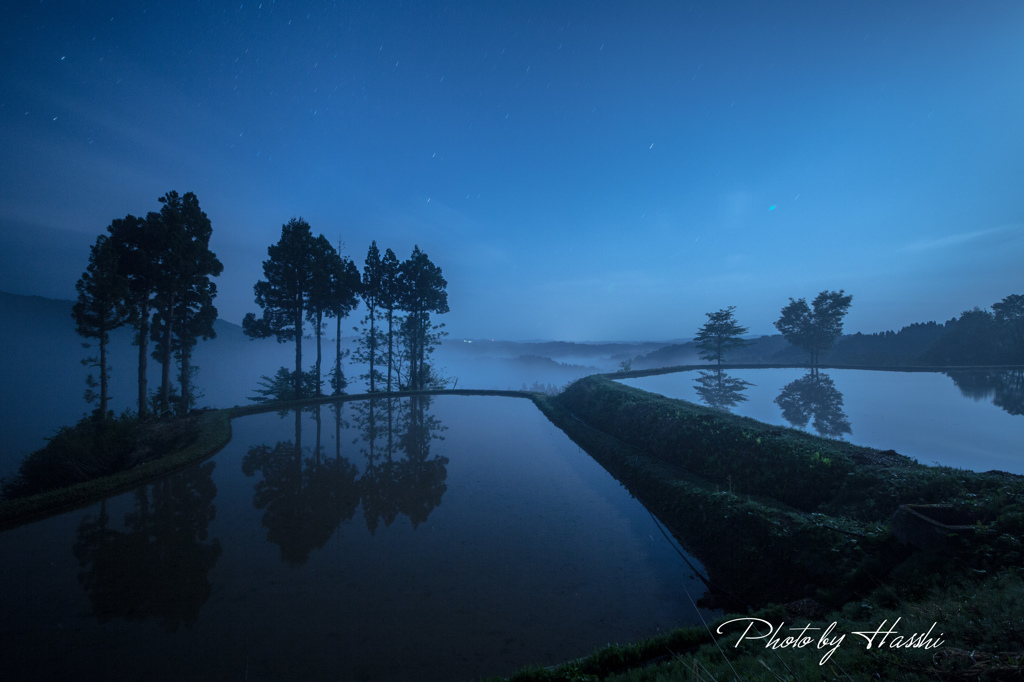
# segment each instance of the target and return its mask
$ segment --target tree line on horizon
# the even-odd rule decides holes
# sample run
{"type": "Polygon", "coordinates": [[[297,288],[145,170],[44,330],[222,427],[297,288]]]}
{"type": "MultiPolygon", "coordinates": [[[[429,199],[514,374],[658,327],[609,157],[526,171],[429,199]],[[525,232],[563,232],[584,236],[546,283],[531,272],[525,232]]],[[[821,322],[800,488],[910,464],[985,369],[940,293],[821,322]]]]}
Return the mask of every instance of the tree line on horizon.
{"type": "MultiPolygon", "coordinates": [[[[375,241],[370,245],[362,273],[321,234],[314,237],[310,225],[300,217],[283,224],[280,240],[268,248],[268,259],[263,262],[264,278],[254,285],[255,303],[263,310],[260,318],[250,312],[243,320],[243,331],[251,338],[269,338],[295,343],[295,370],[281,368],[274,378],[264,377],[263,400],[322,396],[322,339],[328,318],[335,320],[335,362],[329,377],[334,394],[343,393],[347,383],[342,369],[341,324],[361,301],[367,312],[361,321],[355,359],[369,366],[364,378],[371,392],[426,388],[441,382],[428,357],[446,333],[431,321],[431,314],[448,313],[446,282],[440,269],[416,245],[409,259],[401,263],[390,248],[381,256],[375,241]],[[306,321],[311,324],[316,342],[316,363],[310,370],[303,372],[302,347],[306,321]]],[[[78,334],[86,338],[85,348],[96,346],[96,353],[82,362],[98,372],[87,377],[86,402],[98,404],[93,414],[101,421],[110,418],[108,346],[111,332],[126,325],[134,328],[133,344],[139,348],[137,417],[188,413],[194,403],[192,352],[199,340],[214,338],[216,284],[210,279],[220,275],[224,267],[209,247],[212,226],[194,193],[169,192],[159,199],[161,211],[114,220],[91,247],[88,266],[76,284],[78,296],[72,310],[78,334]],[[147,371],[150,356],[161,365],[160,388],[152,398],[148,392],[147,371]],[[176,368],[179,393],[175,394],[171,373],[176,368]]]]}
{"type": "MultiPolygon", "coordinates": [[[[853,299],[841,291],[821,291],[809,306],[804,298],[791,300],[781,311],[780,317],[774,324],[786,341],[806,352],[811,366],[819,365],[822,353],[830,351],[829,360],[846,364],[968,366],[1012,364],[1024,364],[1024,295],[1013,294],[992,305],[990,311],[976,307],[941,324],[935,322],[915,323],[904,327],[898,332],[890,331],[866,335],[861,333],[843,336],[843,320],[853,299]]],[[[740,325],[735,318],[735,305],[707,314],[708,320],[698,331],[693,341],[700,358],[721,365],[728,351],[744,349],[756,342],[742,338],[750,330],[740,325]]]]}

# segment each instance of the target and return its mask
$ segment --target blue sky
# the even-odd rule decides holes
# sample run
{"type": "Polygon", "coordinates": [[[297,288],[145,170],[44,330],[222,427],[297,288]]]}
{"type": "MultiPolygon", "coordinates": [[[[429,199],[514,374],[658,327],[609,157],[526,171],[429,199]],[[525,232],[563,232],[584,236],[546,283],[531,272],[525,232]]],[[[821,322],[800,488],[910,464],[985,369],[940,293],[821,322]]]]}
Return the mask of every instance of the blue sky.
{"type": "Polygon", "coordinates": [[[1017,2],[677,2],[628,4],[608,2],[137,2],[44,2],[9,9],[0,32],[0,254],[0,290],[72,298],[92,240],[115,218],[159,209],[157,198],[170,190],[195,192],[214,225],[213,248],[225,265],[217,303],[223,317],[236,322],[249,310],[266,251],[290,217],[302,216],[361,265],[371,240],[405,258],[416,243],[445,271],[451,312],[443,318],[454,337],[587,340],[667,339],[693,336],[708,312],[731,305],[753,333],[769,333],[787,299],[842,288],[855,297],[846,330],[870,332],[950,317],[1024,289],[1024,4],[1017,2]]]}

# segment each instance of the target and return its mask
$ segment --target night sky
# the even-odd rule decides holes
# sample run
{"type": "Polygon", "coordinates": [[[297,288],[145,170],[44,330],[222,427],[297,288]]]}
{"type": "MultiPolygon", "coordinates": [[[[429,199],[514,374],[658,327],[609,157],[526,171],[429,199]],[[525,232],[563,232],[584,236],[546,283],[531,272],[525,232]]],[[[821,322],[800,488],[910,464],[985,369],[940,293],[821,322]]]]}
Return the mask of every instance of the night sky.
{"type": "Polygon", "coordinates": [[[361,266],[371,239],[405,259],[416,243],[444,270],[452,313],[442,318],[454,338],[632,340],[692,337],[708,312],[731,305],[753,333],[775,333],[772,323],[789,299],[841,288],[854,295],[846,331],[875,332],[927,320],[941,321],[1024,289],[1024,2],[1008,1],[601,2],[56,2],[18,1],[0,25],[0,290],[72,299],[91,244],[114,218],[159,210],[158,196],[193,191],[214,224],[213,249],[225,265],[216,305],[234,323],[253,310],[252,286],[284,222],[301,215],[361,266]]]}

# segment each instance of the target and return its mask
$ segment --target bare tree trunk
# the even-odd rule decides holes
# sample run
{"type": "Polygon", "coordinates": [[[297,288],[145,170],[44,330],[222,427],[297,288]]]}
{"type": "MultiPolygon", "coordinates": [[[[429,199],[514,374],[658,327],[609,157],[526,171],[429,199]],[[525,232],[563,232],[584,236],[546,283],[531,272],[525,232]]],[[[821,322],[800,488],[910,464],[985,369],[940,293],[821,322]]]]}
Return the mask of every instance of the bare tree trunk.
{"type": "Polygon", "coordinates": [[[106,419],[108,396],[108,386],[107,367],[106,350],[107,340],[101,336],[99,343],[100,356],[99,358],[100,366],[100,420],[106,419]]]}
{"type": "Polygon", "coordinates": [[[173,328],[173,312],[175,303],[173,294],[171,294],[167,307],[163,340],[161,388],[160,396],[161,408],[162,413],[166,414],[169,410],[170,371],[171,361],[171,344],[173,328]]]}
{"type": "Polygon", "coordinates": [[[388,313],[388,361],[387,384],[387,391],[392,392],[392,378],[393,356],[393,308],[389,308],[388,313]]]}
{"type": "Polygon", "coordinates": [[[192,407],[191,375],[190,358],[191,350],[187,348],[183,345],[181,351],[181,370],[180,375],[181,397],[181,408],[183,413],[187,413],[192,407]]]}
{"type": "Polygon", "coordinates": [[[296,365],[294,381],[294,392],[297,399],[303,397],[301,356],[302,338],[303,334],[302,313],[302,304],[296,306],[296,315],[294,323],[295,328],[296,350],[296,365]]]}
{"type": "Polygon", "coordinates": [[[316,365],[315,369],[316,377],[316,389],[315,387],[316,396],[321,396],[321,365],[322,359],[321,342],[322,312],[318,310],[316,317],[316,365]]]}
{"type": "Polygon", "coordinates": [[[140,325],[138,335],[139,356],[138,375],[138,412],[140,419],[145,417],[148,410],[147,379],[149,327],[150,312],[148,303],[141,307],[140,325]]]}
{"type": "Polygon", "coordinates": [[[336,338],[336,352],[335,375],[337,384],[333,394],[337,395],[342,393],[341,380],[341,316],[337,315],[336,338]]]}

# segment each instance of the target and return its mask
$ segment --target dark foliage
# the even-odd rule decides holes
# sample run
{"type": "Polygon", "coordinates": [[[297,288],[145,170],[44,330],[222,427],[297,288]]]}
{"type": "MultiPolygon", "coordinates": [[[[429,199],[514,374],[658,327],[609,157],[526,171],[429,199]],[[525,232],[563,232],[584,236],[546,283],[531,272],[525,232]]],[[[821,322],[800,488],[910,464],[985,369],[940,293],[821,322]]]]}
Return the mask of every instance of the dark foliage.
{"type": "Polygon", "coordinates": [[[214,502],[217,490],[212,478],[214,462],[209,462],[135,490],[134,508],[124,516],[124,529],[112,528],[105,502],[101,503],[98,516],[87,515],[79,525],[74,551],[81,567],[79,581],[88,596],[95,615],[101,623],[120,618],[130,621],[157,620],[166,632],[175,632],[181,624],[190,629],[198,619],[200,609],[210,597],[212,590],[208,575],[222,553],[219,539],[208,540],[208,528],[216,513],[214,502]]]}
{"type": "Polygon", "coordinates": [[[16,475],[2,483],[3,498],[10,499],[68,486],[122,471],[165,453],[177,450],[194,441],[198,434],[193,420],[183,420],[142,424],[129,413],[101,421],[90,417],[84,418],[75,425],[61,428],[49,441],[45,447],[29,455],[22,463],[16,475]]]}
{"type": "Polygon", "coordinates": [[[99,355],[85,359],[82,363],[95,367],[100,372],[98,381],[90,374],[87,380],[88,387],[85,396],[87,402],[99,401],[95,414],[98,419],[106,419],[109,396],[108,387],[109,369],[107,354],[110,332],[130,321],[131,311],[127,303],[128,293],[128,280],[118,273],[118,257],[116,248],[106,235],[100,235],[91,249],[89,263],[86,270],[76,284],[78,298],[72,310],[77,332],[83,337],[96,340],[99,355]],[[98,394],[93,391],[97,386],[100,390],[98,394]]]}
{"type": "Polygon", "coordinates": [[[741,348],[747,343],[740,337],[750,330],[738,324],[734,317],[735,306],[730,306],[713,313],[707,313],[708,320],[700,329],[694,340],[695,345],[700,350],[699,354],[702,359],[716,362],[720,365],[724,358],[726,352],[732,349],[741,348]]]}
{"type": "Polygon", "coordinates": [[[774,324],[785,338],[791,343],[807,351],[812,365],[818,364],[822,352],[831,349],[836,339],[842,334],[843,320],[852,302],[852,296],[844,295],[844,291],[821,291],[812,303],[813,308],[802,298],[798,300],[790,299],[790,303],[782,309],[780,318],[774,324]]]}
{"type": "Polygon", "coordinates": [[[302,355],[303,323],[314,287],[316,242],[311,233],[310,225],[301,218],[294,218],[283,226],[280,240],[268,248],[268,259],[263,262],[264,279],[254,284],[255,302],[264,311],[259,319],[251,312],[243,318],[243,331],[252,338],[275,337],[279,343],[293,341],[295,345],[295,367],[292,378],[294,396],[303,396],[302,355]]]}

